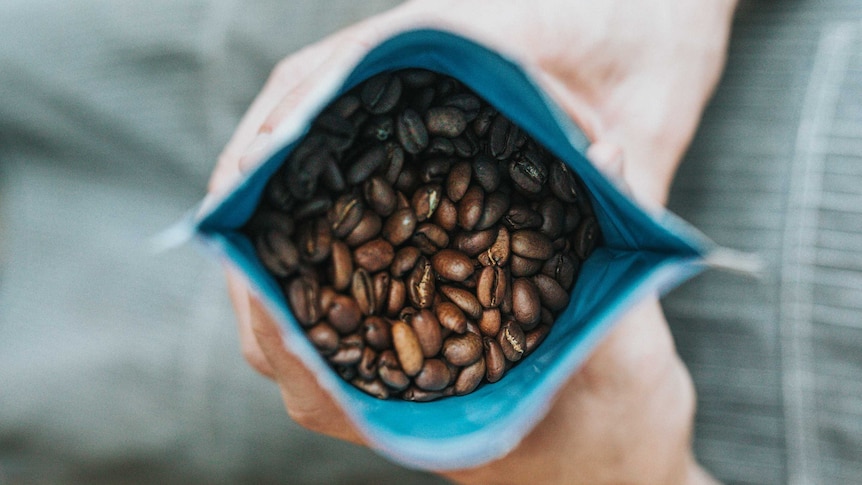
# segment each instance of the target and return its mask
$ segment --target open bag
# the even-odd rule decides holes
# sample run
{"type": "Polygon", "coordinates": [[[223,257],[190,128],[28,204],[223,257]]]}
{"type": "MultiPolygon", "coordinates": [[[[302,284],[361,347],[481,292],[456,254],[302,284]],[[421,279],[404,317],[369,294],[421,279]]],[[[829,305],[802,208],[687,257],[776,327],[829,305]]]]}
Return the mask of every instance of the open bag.
{"type": "Polygon", "coordinates": [[[566,382],[623,312],[648,295],[664,292],[712,265],[734,265],[732,253],[712,243],[671,213],[648,214],[599,173],[583,156],[590,142],[518,65],[481,45],[453,34],[435,30],[418,30],[400,33],[374,46],[357,65],[344,65],[339,78],[310,94],[312,101],[296,111],[275,131],[273,147],[258,167],[246,175],[230,193],[202,209],[186,222],[186,229],[216,257],[240,270],[284,331],[285,346],[300,357],[344,411],[373,448],[393,460],[410,467],[442,470],[476,466],[506,454],[544,417],[557,390],[566,382]],[[267,182],[310,128],[311,122],[328,103],[352,87],[378,73],[405,68],[424,68],[456,78],[491,104],[576,172],[587,188],[603,237],[602,243],[583,264],[568,305],[559,316],[546,340],[495,384],[484,384],[471,394],[421,403],[396,400],[380,400],[365,394],[339,377],[310,343],[291,312],[279,286],[259,262],[252,244],[239,230],[257,207],[267,182]]]}

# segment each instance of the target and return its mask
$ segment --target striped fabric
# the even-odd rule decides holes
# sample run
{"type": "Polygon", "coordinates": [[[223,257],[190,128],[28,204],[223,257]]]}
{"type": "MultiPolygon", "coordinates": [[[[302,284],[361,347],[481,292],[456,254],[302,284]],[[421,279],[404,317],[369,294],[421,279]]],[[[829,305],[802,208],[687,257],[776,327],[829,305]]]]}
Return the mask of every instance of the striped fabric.
{"type": "Polygon", "coordinates": [[[862,478],[862,3],[839,0],[814,2],[751,2],[741,6],[734,33],[727,70],[674,187],[670,207],[720,243],[760,253],[771,269],[761,282],[717,273],[708,273],[666,297],[665,305],[680,351],[691,370],[699,395],[695,450],[706,466],[727,483],[859,483],[862,478]]]}

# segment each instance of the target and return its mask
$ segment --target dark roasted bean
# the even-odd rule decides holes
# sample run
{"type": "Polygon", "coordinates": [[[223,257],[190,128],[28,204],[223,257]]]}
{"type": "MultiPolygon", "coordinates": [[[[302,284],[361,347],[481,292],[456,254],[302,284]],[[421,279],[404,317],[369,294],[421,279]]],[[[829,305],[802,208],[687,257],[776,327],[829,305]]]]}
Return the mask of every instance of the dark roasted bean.
{"type": "Polygon", "coordinates": [[[291,309],[298,322],[305,327],[311,326],[319,320],[322,315],[319,298],[320,289],[317,280],[308,276],[301,276],[290,281],[286,290],[291,309]]]}
{"type": "Polygon", "coordinates": [[[546,260],[552,257],[554,253],[553,245],[550,239],[540,232],[528,230],[520,230],[512,233],[510,238],[511,248],[511,252],[519,256],[526,258],[542,260],[546,260]]]}
{"type": "Polygon", "coordinates": [[[425,359],[421,370],[415,377],[414,381],[417,387],[429,391],[440,391],[449,384],[451,376],[449,368],[444,361],[437,359],[425,359]]]}
{"type": "Polygon", "coordinates": [[[484,308],[496,308],[501,304],[506,292],[507,282],[506,274],[502,268],[495,266],[486,266],[481,271],[478,278],[476,290],[476,296],[484,308]]]}
{"type": "Polygon", "coordinates": [[[430,218],[434,213],[437,208],[442,197],[442,186],[435,184],[429,184],[421,187],[415,192],[412,198],[412,207],[416,215],[417,221],[421,222],[430,218]]]}
{"type": "Polygon", "coordinates": [[[372,114],[381,114],[392,110],[397,104],[401,96],[402,90],[402,85],[399,77],[390,73],[381,73],[367,80],[363,85],[360,95],[364,107],[372,114]]]}
{"type": "Polygon", "coordinates": [[[482,339],[479,335],[469,332],[465,332],[467,333],[451,335],[443,341],[442,354],[447,361],[457,366],[467,366],[482,358],[483,348],[482,339]]]}
{"type": "Polygon", "coordinates": [[[325,322],[320,322],[309,328],[306,333],[309,339],[316,348],[324,355],[328,355],[334,353],[338,347],[340,339],[338,334],[332,326],[325,322]]]}
{"type": "Polygon", "coordinates": [[[356,185],[363,182],[374,172],[384,165],[386,161],[386,151],[384,145],[374,145],[353,162],[346,175],[346,182],[351,185],[356,185]]]}
{"type": "Polygon", "coordinates": [[[464,313],[458,306],[451,302],[443,302],[435,306],[435,311],[439,325],[456,333],[460,334],[466,331],[468,321],[464,313]]]}
{"type": "Polygon", "coordinates": [[[569,299],[569,295],[563,287],[554,279],[543,274],[537,274],[531,278],[538,290],[542,304],[550,310],[554,312],[558,312],[567,306],[569,299]]]}
{"type": "Polygon", "coordinates": [[[506,358],[499,343],[492,337],[484,337],[482,340],[485,356],[486,372],[486,379],[489,383],[493,383],[499,381],[505,372],[506,368],[506,358]]]}
{"type": "Polygon", "coordinates": [[[414,329],[424,356],[429,358],[438,354],[442,345],[442,336],[440,324],[435,314],[430,309],[422,309],[410,318],[409,323],[414,329]]]}
{"type": "Polygon", "coordinates": [[[501,177],[498,163],[486,155],[480,153],[474,160],[472,164],[472,173],[475,180],[487,193],[494,192],[500,187],[501,177]]]}
{"type": "Polygon", "coordinates": [[[557,161],[551,164],[548,182],[551,192],[562,201],[570,204],[576,202],[579,197],[577,186],[575,182],[574,175],[567,165],[561,161],[557,161]]]}
{"type": "Polygon", "coordinates": [[[365,342],[372,348],[379,351],[384,350],[391,347],[391,335],[389,323],[384,319],[378,316],[367,316],[362,324],[362,332],[365,342]]]}
{"type": "Polygon", "coordinates": [[[361,312],[365,315],[373,315],[377,310],[377,301],[376,303],[373,287],[373,281],[367,270],[360,268],[354,271],[351,283],[351,294],[359,307],[361,312]]]}
{"type": "Polygon", "coordinates": [[[329,274],[333,288],[339,291],[345,291],[350,285],[351,279],[353,272],[353,262],[349,248],[344,242],[338,241],[334,241],[332,245],[330,268],[329,274]]]}
{"type": "Polygon", "coordinates": [[[397,209],[391,216],[386,219],[382,229],[382,234],[384,238],[394,245],[400,245],[411,237],[416,227],[417,221],[416,215],[411,208],[397,209]]]}
{"type": "Polygon", "coordinates": [[[583,220],[577,230],[574,241],[574,251],[581,260],[585,260],[592,252],[597,243],[598,235],[598,225],[595,218],[591,217],[583,220]]]}
{"type": "Polygon", "coordinates": [[[509,320],[502,325],[497,337],[498,342],[506,359],[512,362],[520,360],[524,353],[526,347],[525,334],[519,325],[514,320],[509,320]]]}
{"type": "Polygon", "coordinates": [[[453,303],[457,306],[467,315],[473,319],[477,319],[481,317],[483,309],[475,294],[467,290],[453,286],[443,285],[440,289],[443,294],[453,303]]]}
{"type": "Polygon", "coordinates": [[[425,115],[425,124],[429,134],[443,136],[449,138],[454,138],[461,134],[466,129],[467,121],[463,112],[459,108],[448,106],[430,108],[425,115]]]}
{"type": "Polygon", "coordinates": [[[379,379],[367,380],[363,378],[356,378],[350,381],[355,387],[370,395],[379,399],[388,399],[390,395],[389,390],[383,382],[379,379]]]}
{"type": "Polygon", "coordinates": [[[419,373],[424,362],[424,359],[421,346],[414,330],[406,323],[402,321],[394,321],[391,327],[393,345],[401,367],[405,374],[409,376],[414,376],[419,373]]]}
{"type": "Polygon", "coordinates": [[[354,260],[357,265],[365,269],[370,273],[374,273],[388,267],[392,262],[394,258],[394,248],[389,242],[382,238],[378,238],[368,242],[359,247],[354,250],[354,260]]]}
{"type": "Polygon", "coordinates": [[[507,211],[509,207],[509,199],[508,195],[501,192],[491,192],[485,198],[483,211],[473,230],[483,230],[491,227],[496,224],[507,211]]]}
{"type": "Polygon", "coordinates": [[[439,226],[432,223],[423,223],[417,227],[411,239],[412,244],[420,250],[423,254],[430,255],[434,254],[449,245],[449,237],[446,231],[439,226]]]}
{"type": "Polygon", "coordinates": [[[448,175],[446,186],[446,192],[449,199],[454,202],[459,202],[470,186],[472,169],[470,162],[463,160],[453,165],[448,175]]]}
{"type": "Polygon", "coordinates": [[[396,252],[390,268],[391,274],[396,278],[400,278],[412,270],[422,253],[415,246],[405,246],[396,252]]]}
{"type": "Polygon", "coordinates": [[[337,199],[331,208],[328,213],[328,220],[332,231],[335,237],[342,238],[348,235],[356,226],[361,220],[364,210],[361,199],[355,194],[348,193],[343,195],[337,199]]]}
{"type": "Polygon", "coordinates": [[[516,230],[538,228],[542,226],[542,215],[526,206],[520,205],[512,205],[506,214],[503,218],[503,223],[511,230],[516,230]]]}
{"type": "Polygon", "coordinates": [[[393,350],[384,350],[378,358],[378,374],[381,380],[390,388],[396,391],[400,391],[407,388],[410,383],[410,378],[404,373],[398,360],[397,356],[393,350]]]}
{"type": "Polygon", "coordinates": [[[539,290],[533,282],[527,278],[515,278],[512,283],[513,315],[518,322],[524,326],[531,328],[540,322],[541,315],[541,303],[539,290]]]}
{"type": "Polygon", "coordinates": [[[485,377],[486,371],[486,364],[484,358],[480,358],[474,363],[462,368],[454,384],[455,391],[455,395],[465,395],[474,391],[485,377]]]}
{"type": "Polygon", "coordinates": [[[529,151],[514,155],[509,165],[509,175],[514,185],[526,193],[535,194],[540,192],[544,185],[547,179],[547,170],[544,163],[544,157],[538,151],[529,151]]]}
{"type": "Polygon", "coordinates": [[[478,322],[479,329],[483,335],[490,336],[495,336],[499,331],[501,324],[501,314],[498,308],[484,309],[481,317],[478,322]]]}
{"type": "Polygon", "coordinates": [[[471,186],[458,203],[458,222],[461,227],[468,231],[472,231],[477,224],[484,210],[484,199],[485,195],[481,188],[477,186],[471,186]]]}
{"type": "Polygon", "coordinates": [[[457,225],[457,220],[458,214],[456,205],[447,197],[443,197],[440,201],[438,206],[432,218],[432,222],[443,228],[445,230],[450,233],[456,229],[457,225]]]}
{"type": "Polygon", "coordinates": [[[361,245],[371,240],[380,234],[382,225],[382,220],[374,211],[365,210],[359,222],[349,234],[343,239],[347,244],[352,247],[361,245]]]}
{"type": "Polygon", "coordinates": [[[432,267],[436,273],[447,280],[459,282],[463,281],[473,273],[474,269],[473,265],[469,257],[462,252],[449,249],[443,249],[436,253],[431,259],[432,267]]]}
{"type": "Polygon", "coordinates": [[[394,190],[391,185],[379,176],[373,176],[364,182],[363,191],[364,197],[369,207],[382,217],[387,217],[395,210],[397,201],[394,190]]]}
{"type": "Polygon", "coordinates": [[[428,137],[428,133],[420,115],[415,111],[408,108],[399,116],[396,125],[396,132],[398,139],[405,151],[414,155],[419,153],[427,147],[429,141],[428,137]]]}
{"type": "Polygon", "coordinates": [[[366,381],[371,381],[378,377],[377,366],[377,353],[370,347],[366,346],[363,350],[362,356],[357,365],[357,372],[360,377],[366,381]]]}
{"type": "Polygon", "coordinates": [[[345,295],[339,294],[333,298],[332,303],[327,312],[327,318],[330,323],[339,333],[344,334],[352,333],[358,326],[362,318],[362,313],[355,299],[345,295]]]}
{"type": "Polygon", "coordinates": [[[408,295],[410,300],[416,308],[428,308],[432,305],[435,291],[435,280],[432,268],[430,263],[426,258],[422,257],[418,261],[406,282],[408,295]]]}
{"type": "Polygon", "coordinates": [[[341,339],[336,351],[327,359],[334,364],[345,366],[351,366],[356,364],[361,360],[364,347],[364,342],[360,335],[356,334],[352,334],[341,339]]]}

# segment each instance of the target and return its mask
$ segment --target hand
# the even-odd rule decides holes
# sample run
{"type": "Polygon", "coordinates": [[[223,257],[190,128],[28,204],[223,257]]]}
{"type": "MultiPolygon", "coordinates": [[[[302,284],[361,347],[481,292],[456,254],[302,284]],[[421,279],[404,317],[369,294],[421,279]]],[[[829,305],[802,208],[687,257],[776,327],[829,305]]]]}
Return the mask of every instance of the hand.
{"type": "MultiPolygon", "coordinates": [[[[467,2],[416,0],[346,29],[282,61],[246,115],[219,160],[211,181],[211,191],[225,190],[242,170],[247,170],[267,141],[267,134],[302,100],[309,89],[341,63],[359,59],[375,41],[407,28],[432,26],[451,30],[477,40],[519,60],[595,142],[588,156],[595,164],[622,183],[644,205],[663,204],[676,169],[722,69],[733,5],[731,1],[657,0],[651,2],[538,0],[503,4],[489,0],[467,2]]],[[[474,469],[445,473],[448,478],[469,483],[501,483],[529,476],[531,481],[547,483],[692,483],[710,480],[692,458],[690,440],[695,398],[689,375],[677,356],[658,301],[654,298],[629,311],[560,392],[550,412],[509,456],[474,469]]],[[[310,429],[362,444],[362,439],[335,403],[296,357],[285,350],[279,330],[240,277],[228,273],[229,289],[238,315],[243,352],[252,366],[279,383],[289,416],[310,429]]]]}

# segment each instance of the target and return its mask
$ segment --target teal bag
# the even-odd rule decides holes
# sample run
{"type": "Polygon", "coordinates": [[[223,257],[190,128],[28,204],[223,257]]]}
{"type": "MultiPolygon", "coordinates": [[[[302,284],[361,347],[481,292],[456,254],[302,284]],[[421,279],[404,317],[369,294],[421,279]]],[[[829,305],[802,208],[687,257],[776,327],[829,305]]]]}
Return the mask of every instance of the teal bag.
{"type": "Polygon", "coordinates": [[[442,470],[476,466],[508,453],[547,414],[553,397],[627,308],[649,295],[666,291],[710,266],[735,266],[734,254],[716,246],[672,213],[647,214],[585,160],[588,139],[517,64],[474,42],[440,30],[416,30],[396,35],[375,46],[356,66],[348,66],[330,86],[323,86],[303,112],[274,133],[275,145],[262,164],[242,180],[229,194],[199,211],[187,224],[200,243],[243,273],[282,328],[287,348],[298,355],[343,409],[373,449],[406,466],[442,470]],[[261,265],[249,240],[238,231],[257,207],[266,183],[308,130],[311,122],[329,102],[376,73],[412,67],[428,69],[454,77],[481,96],[579,174],[589,191],[604,241],[583,264],[569,303],[543,343],[496,383],[483,385],[471,394],[422,403],[374,398],[360,391],[336,375],[306,337],[288,307],[278,284],[261,265]]]}

